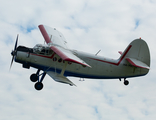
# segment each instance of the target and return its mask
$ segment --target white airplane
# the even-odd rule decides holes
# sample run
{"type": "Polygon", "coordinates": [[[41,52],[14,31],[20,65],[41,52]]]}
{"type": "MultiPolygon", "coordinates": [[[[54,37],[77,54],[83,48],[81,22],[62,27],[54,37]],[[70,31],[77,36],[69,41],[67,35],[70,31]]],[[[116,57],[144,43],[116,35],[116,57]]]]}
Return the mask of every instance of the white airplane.
{"type": "Polygon", "coordinates": [[[67,76],[72,76],[81,78],[104,79],[120,79],[118,80],[124,79],[124,84],[128,86],[129,82],[126,78],[144,76],[149,72],[150,66],[150,54],[148,46],[146,42],[140,38],[141,39],[136,39],[130,43],[124,52],[118,52],[121,54],[120,58],[116,60],[103,57],[99,56],[96,54],[90,54],[82,52],[76,50],[72,50],[67,47],[67,43],[62,33],[55,29],[44,25],[39,25],[39,28],[47,44],[48,45],[42,44],[37,44],[34,48],[30,48],[23,46],[17,46],[18,40],[18,34],[16,41],[14,49],[11,53],[12,57],[10,68],[11,68],[13,61],[23,64],[23,68],[28,68],[32,67],[38,69],[37,72],[31,75],[29,79],[33,82],[36,82],[34,86],[36,90],[41,90],[43,87],[43,80],[46,74],[47,74],[53,79],[58,82],[69,84],[70,86],[76,85],[68,79],[67,76]],[[41,74],[40,71],[44,71],[41,74]]]}

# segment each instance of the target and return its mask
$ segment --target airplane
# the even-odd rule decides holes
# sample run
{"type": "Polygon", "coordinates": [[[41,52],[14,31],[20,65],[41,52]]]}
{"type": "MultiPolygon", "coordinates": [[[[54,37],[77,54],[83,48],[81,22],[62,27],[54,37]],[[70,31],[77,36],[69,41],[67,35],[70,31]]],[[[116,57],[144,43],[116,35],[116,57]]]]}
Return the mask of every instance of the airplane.
{"type": "Polygon", "coordinates": [[[42,24],[38,26],[42,34],[44,39],[47,44],[37,44],[32,48],[27,47],[23,46],[17,46],[18,42],[18,34],[15,43],[14,49],[11,53],[12,57],[10,68],[10,70],[14,61],[18,63],[22,64],[23,68],[29,69],[31,67],[36,68],[37,72],[32,74],[29,79],[36,84],[34,86],[37,91],[42,90],[43,86],[43,80],[47,73],[54,81],[68,84],[72,86],[77,86],[66,77],[78,77],[84,79],[84,78],[95,79],[115,79],[124,80],[124,86],[129,84],[127,78],[143,76],[149,72],[150,68],[150,52],[147,43],[141,38],[133,40],[127,47],[124,52],[118,51],[122,55],[117,59],[112,59],[97,55],[98,54],[91,54],[80,51],[74,50],[68,48],[67,43],[62,33],[55,29],[42,24]]]}

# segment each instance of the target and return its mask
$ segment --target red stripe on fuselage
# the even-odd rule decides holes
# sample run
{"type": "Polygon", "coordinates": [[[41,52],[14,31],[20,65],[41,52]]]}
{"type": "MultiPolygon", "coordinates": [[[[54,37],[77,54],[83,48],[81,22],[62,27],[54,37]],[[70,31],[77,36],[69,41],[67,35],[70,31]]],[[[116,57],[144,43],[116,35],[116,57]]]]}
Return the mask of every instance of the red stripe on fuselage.
{"type": "Polygon", "coordinates": [[[106,61],[94,58],[89,58],[95,60],[102,62],[109,63],[110,64],[117,65],[117,67],[126,55],[132,46],[133,45],[129,45],[129,46],[125,52],[117,63],[112,62],[108,61],[106,61]]]}
{"type": "Polygon", "coordinates": [[[36,54],[30,53],[32,55],[38,56],[46,58],[48,58],[52,59],[56,53],[53,53],[52,56],[48,56],[36,54]]]}

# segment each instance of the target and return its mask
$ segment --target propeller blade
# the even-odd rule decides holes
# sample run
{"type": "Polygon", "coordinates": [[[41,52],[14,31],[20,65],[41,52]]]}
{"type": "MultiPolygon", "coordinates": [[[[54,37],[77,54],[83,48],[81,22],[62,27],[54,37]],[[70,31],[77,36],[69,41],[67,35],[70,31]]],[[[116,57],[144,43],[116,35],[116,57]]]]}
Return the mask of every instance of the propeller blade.
{"type": "Polygon", "coordinates": [[[18,39],[19,33],[17,36],[15,45],[14,50],[15,51],[17,47],[18,39]]]}
{"type": "Polygon", "coordinates": [[[14,48],[14,51],[11,52],[12,57],[13,56],[11,61],[10,68],[11,69],[14,59],[15,56],[17,51],[16,48],[17,50],[18,38],[19,34],[18,33],[16,40],[14,48]]]}
{"type": "Polygon", "coordinates": [[[14,56],[13,54],[12,60],[10,66],[10,70],[11,68],[13,63],[14,57],[14,56]]]}

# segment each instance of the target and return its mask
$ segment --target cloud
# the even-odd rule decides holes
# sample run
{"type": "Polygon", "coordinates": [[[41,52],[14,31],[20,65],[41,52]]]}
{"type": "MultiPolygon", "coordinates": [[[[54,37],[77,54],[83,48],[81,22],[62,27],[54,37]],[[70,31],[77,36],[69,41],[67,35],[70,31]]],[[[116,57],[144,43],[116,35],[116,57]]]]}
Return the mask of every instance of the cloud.
{"type": "Polygon", "coordinates": [[[15,0],[13,1],[3,1],[0,5],[0,55],[1,57],[0,62],[1,68],[0,73],[1,77],[0,84],[0,106],[1,114],[0,112],[1,119],[18,119],[27,120],[40,119],[79,120],[88,119],[92,120],[109,119],[118,119],[122,120],[129,119],[127,120],[140,119],[144,120],[151,119],[155,119],[156,103],[155,105],[156,96],[154,91],[156,90],[155,85],[155,76],[156,66],[155,62],[156,58],[155,55],[156,51],[155,48],[156,14],[155,16],[156,5],[155,1],[149,0],[128,1],[116,0],[105,1],[101,0],[96,1],[92,0],[83,0],[75,1],[67,0],[63,1],[55,0],[34,1],[30,0],[24,1],[15,0]],[[73,81],[78,87],[73,87],[55,82],[48,76],[46,76],[43,82],[44,86],[43,90],[39,92],[34,89],[34,83],[30,82],[29,78],[31,74],[36,72],[36,69],[23,69],[21,65],[14,62],[11,70],[9,73],[9,68],[11,61],[11,51],[14,47],[16,37],[19,33],[19,41],[18,45],[23,45],[31,47],[38,43],[44,43],[44,40],[38,28],[38,24],[44,24],[53,27],[62,32],[65,37],[69,47],[70,48],[96,54],[98,50],[102,50],[99,54],[100,56],[104,56],[112,58],[119,58],[118,51],[123,51],[132,40],[141,37],[148,43],[151,54],[151,68],[149,74],[145,77],[127,79],[131,82],[129,86],[124,86],[123,83],[118,80],[104,80],[86,79],[81,83],[78,78],[70,77],[69,79],[73,81]]]}
{"type": "Polygon", "coordinates": [[[135,22],[135,28],[136,30],[139,25],[140,21],[138,20],[137,20],[135,22]]]}
{"type": "Polygon", "coordinates": [[[24,32],[29,33],[34,30],[39,28],[36,27],[34,26],[26,26],[26,28],[23,26],[19,26],[20,30],[24,32]]]}

